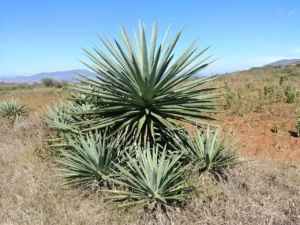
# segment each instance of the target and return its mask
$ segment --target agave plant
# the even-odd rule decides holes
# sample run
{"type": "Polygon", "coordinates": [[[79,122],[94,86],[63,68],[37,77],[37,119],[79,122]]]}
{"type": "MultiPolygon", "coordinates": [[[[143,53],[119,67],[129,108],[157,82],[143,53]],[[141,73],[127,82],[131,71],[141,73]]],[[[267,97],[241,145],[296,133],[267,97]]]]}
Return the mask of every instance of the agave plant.
{"type": "Polygon", "coordinates": [[[86,101],[86,96],[80,95],[76,96],[72,93],[73,99],[77,100],[75,102],[69,101],[65,102],[61,102],[50,105],[43,115],[42,120],[50,127],[58,130],[64,132],[80,133],[81,131],[76,123],[89,120],[94,117],[89,116],[73,115],[77,112],[89,111],[93,109],[94,105],[90,101],[86,101]]]}
{"type": "Polygon", "coordinates": [[[22,115],[26,115],[28,111],[28,109],[25,104],[22,103],[15,99],[11,98],[10,100],[7,100],[0,102],[0,115],[1,115],[8,118],[12,120],[12,122],[13,122],[19,119],[22,115]]]}
{"type": "Polygon", "coordinates": [[[104,134],[90,132],[84,135],[69,135],[67,139],[67,143],[65,144],[65,148],[60,149],[61,155],[60,159],[58,161],[63,167],[60,171],[62,172],[62,176],[68,180],[66,184],[85,186],[97,183],[98,184],[105,182],[107,183],[109,177],[112,176],[112,171],[115,167],[114,163],[118,163],[122,157],[119,156],[118,145],[118,138],[109,141],[106,137],[106,132],[102,133],[104,134]]]}
{"type": "Polygon", "coordinates": [[[72,124],[72,123],[76,123],[75,122],[74,118],[70,115],[71,109],[70,111],[71,106],[71,102],[66,103],[60,102],[59,103],[53,104],[49,106],[42,118],[43,121],[47,123],[49,127],[63,131],[70,131],[76,133],[80,132],[75,128],[77,127],[72,124]]]}
{"type": "Polygon", "coordinates": [[[96,109],[81,112],[77,114],[91,114],[103,116],[92,120],[81,122],[87,127],[82,130],[100,129],[109,126],[114,126],[115,132],[127,129],[137,138],[145,138],[146,142],[160,136],[162,130],[167,129],[174,130],[179,122],[198,123],[208,123],[206,119],[213,119],[206,114],[216,111],[215,107],[220,105],[219,98],[222,94],[210,93],[218,88],[205,88],[199,89],[198,86],[218,78],[213,76],[197,79],[189,79],[207,66],[213,61],[207,62],[210,56],[202,60],[198,60],[208,48],[198,51],[196,40],[184,51],[175,58],[173,51],[182,33],[182,29],[178,31],[167,45],[167,41],[170,25],[161,43],[157,43],[157,23],[153,24],[150,42],[149,44],[146,39],[145,27],[140,21],[139,26],[139,37],[134,29],[135,47],[124,27],[120,27],[120,33],[121,43],[115,40],[115,45],[104,35],[99,37],[107,50],[106,52],[95,45],[96,56],[88,51],[83,49],[92,64],[84,63],[88,67],[100,75],[96,78],[79,74],[84,78],[79,80],[87,85],[75,85],[74,89],[98,100],[96,109]]]}
{"type": "Polygon", "coordinates": [[[115,195],[106,197],[109,199],[116,199],[124,202],[119,206],[125,206],[134,205],[145,206],[151,209],[156,208],[160,208],[174,203],[175,202],[181,202],[186,200],[186,192],[188,188],[187,185],[183,179],[183,173],[185,172],[185,168],[180,161],[181,155],[174,156],[168,158],[166,154],[166,147],[162,149],[159,145],[154,145],[152,148],[148,146],[144,148],[139,148],[136,153],[137,159],[127,154],[128,161],[127,162],[127,166],[115,165],[117,167],[120,180],[113,179],[113,181],[123,186],[126,190],[123,191],[119,190],[107,190],[107,192],[115,195]]]}
{"type": "Polygon", "coordinates": [[[187,142],[182,149],[186,149],[188,156],[192,161],[196,162],[202,171],[207,170],[212,170],[217,169],[221,167],[234,164],[240,163],[244,161],[237,157],[235,153],[243,147],[243,145],[237,147],[236,144],[239,141],[240,137],[238,137],[232,140],[228,139],[231,133],[230,129],[221,139],[221,134],[222,130],[220,126],[215,130],[214,135],[208,125],[208,127],[205,135],[197,128],[195,138],[191,137],[187,139],[187,142]]]}

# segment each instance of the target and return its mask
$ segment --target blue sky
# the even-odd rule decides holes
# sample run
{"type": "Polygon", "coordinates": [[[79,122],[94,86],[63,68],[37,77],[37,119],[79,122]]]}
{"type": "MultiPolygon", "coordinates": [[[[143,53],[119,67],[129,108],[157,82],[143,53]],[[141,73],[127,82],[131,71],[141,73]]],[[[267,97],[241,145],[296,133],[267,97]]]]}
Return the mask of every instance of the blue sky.
{"type": "Polygon", "coordinates": [[[218,60],[205,70],[204,74],[220,73],[245,69],[254,66],[260,66],[284,58],[300,58],[300,0],[189,0],[173,1],[163,0],[139,1],[125,0],[119,1],[113,0],[107,1],[85,0],[0,0],[0,75],[30,75],[42,72],[58,71],[85,68],[77,59],[86,59],[79,46],[91,49],[94,43],[101,45],[95,32],[104,32],[109,38],[118,37],[118,24],[122,22],[129,30],[138,24],[138,18],[145,22],[147,28],[149,32],[153,21],[158,21],[160,34],[164,33],[169,23],[172,22],[171,35],[175,32],[184,25],[184,32],[178,44],[177,52],[182,50],[193,40],[199,36],[198,45],[201,49],[211,44],[212,46],[208,53],[214,54],[218,60]]]}

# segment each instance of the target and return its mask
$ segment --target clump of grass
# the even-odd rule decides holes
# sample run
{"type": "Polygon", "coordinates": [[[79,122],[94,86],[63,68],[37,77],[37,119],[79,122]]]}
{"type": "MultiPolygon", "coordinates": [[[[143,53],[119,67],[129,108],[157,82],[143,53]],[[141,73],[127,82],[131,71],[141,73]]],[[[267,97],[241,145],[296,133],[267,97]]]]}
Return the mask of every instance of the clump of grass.
{"type": "Polygon", "coordinates": [[[279,123],[274,123],[272,130],[273,133],[278,133],[278,132],[280,128],[280,127],[279,123]]]}
{"type": "Polygon", "coordinates": [[[28,111],[28,109],[26,105],[22,103],[15,99],[11,98],[11,99],[0,102],[0,115],[5,117],[11,120],[13,123],[21,117],[27,115],[28,111]]]}

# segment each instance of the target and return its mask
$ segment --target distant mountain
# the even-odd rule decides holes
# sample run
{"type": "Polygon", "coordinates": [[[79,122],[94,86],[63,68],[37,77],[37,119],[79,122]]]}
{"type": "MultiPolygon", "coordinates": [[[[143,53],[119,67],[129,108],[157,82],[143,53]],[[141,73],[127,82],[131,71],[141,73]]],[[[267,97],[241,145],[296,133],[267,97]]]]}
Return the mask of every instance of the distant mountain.
{"type": "Polygon", "coordinates": [[[279,66],[288,65],[293,63],[298,62],[300,61],[300,59],[282,59],[284,60],[280,60],[266,65],[264,66],[279,66]]]}
{"type": "Polygon", "coordinates": [[[96,77],[98,74],[91,72],[87,70],[71,70],[69,71],[61,71],[45,73],[40,73],[35,75],[29,76],[1,76],[0,74],[0,82],[13,83],[29,83],[40,82],[40,80],[44,77],[49,77],[59,81],[65,80],[66,81],[72,82],[76,81],[72,78],[77,78],[81,77],[74,72],[76,72],[81,73],[85,75],[96,77]]]}

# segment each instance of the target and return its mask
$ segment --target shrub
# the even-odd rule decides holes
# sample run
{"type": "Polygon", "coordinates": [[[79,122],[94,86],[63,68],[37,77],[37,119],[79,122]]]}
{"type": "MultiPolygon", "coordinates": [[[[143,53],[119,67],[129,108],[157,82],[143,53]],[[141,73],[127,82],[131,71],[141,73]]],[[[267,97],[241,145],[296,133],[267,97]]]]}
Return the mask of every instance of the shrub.
{"type": "Polygon", "coordinates": [[[41,82],[47,87],[52,87],[55,83],[56,82],[53,78],[47,77],[45,77],[41,79],[41,82]]]}
{"type": "Polygon", "coordinates": [[[14,122],[20,118],[22,116],[26,115],[28,111],[28,108],[22,103],[17,100],[12,98],[12,99],[0,102],[0,115],[8,118],[12,120],[12,122],[14,122]]]}

